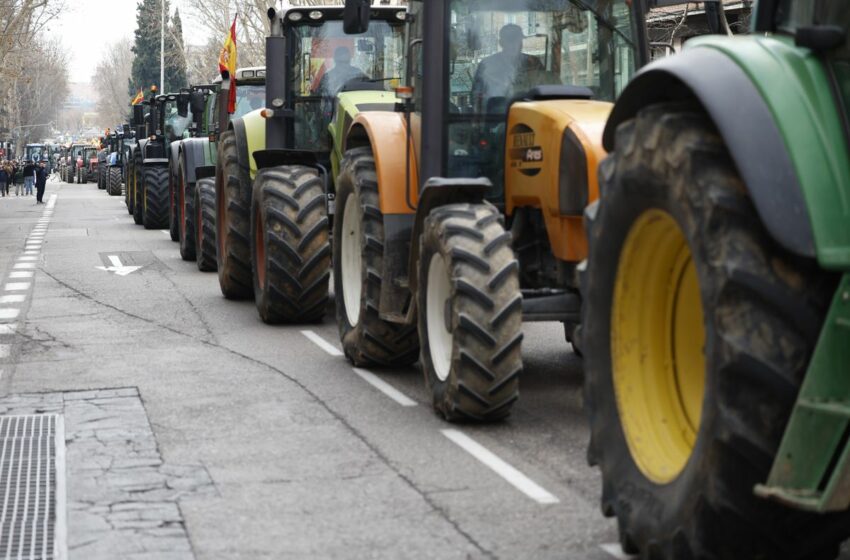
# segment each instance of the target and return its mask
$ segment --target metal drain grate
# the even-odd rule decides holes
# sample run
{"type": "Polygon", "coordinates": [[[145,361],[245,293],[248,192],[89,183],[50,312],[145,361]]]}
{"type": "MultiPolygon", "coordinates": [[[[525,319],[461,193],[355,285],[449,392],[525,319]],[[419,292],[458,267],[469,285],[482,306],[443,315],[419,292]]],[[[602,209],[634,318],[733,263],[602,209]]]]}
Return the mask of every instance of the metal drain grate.
{"type": "Polygon", "coordinates": [[[62,418],[56,415],[0,416],[0,560],[38,560],[57,559],[65,554],[58,554],[55,546],[56,528],[60,525],[64,527],[64,515],[57,521],[57,495],[64,497],[64,474],[57,479],[57,473],[64,473],[64,445],[62,431],[62,418]],[[57,458],[57,440],[60,446],[60,457],[57,458]]]}

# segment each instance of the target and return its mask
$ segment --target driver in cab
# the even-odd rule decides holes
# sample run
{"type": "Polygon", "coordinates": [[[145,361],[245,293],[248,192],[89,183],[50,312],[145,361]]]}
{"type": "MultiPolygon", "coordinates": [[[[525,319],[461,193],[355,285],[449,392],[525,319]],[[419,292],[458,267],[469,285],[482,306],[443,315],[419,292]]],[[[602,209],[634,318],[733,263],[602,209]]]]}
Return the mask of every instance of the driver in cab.
{"type": "Polygon", "coordinates": [[[312,93],[328,97],[335,97],[343,88],[348,83],[352,81],[365,81],[370,78],[359,68],[351,64],[352,54],[348,47],[340,46],[335,49],[333,57],[334,61],[334,67],[323,75],[318,86],[312,93]]]}
{"type": "Polygon", "coordinates": [[[493,98],[509,98],[522,91],[526,90],[535,83],[536,77],[545,72],[544,64],[537,57],[522,53],[523,41],[525,37],[521,27],[515,24],[507,24],[501,28],[499,35],[499,44],[502,50],[482,60],[479,64],[474,77],[472,88],[472,100],[480,110],[484,110],[486,106],[486,100],[493,98]]]}

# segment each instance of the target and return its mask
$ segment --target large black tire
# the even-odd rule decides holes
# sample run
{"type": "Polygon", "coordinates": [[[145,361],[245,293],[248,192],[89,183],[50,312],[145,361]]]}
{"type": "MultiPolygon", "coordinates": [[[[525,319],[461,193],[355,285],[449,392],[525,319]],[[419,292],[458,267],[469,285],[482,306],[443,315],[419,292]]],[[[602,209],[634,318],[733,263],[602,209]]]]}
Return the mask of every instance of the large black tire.
{"type": "Polygon", "coordinates": [[[251,239],[255,302],[261,319],[268,324],[318,322],[323,318],[328,303],[331,252],[326,198],[323,182],[316,169],[302,166],[282,166],[259,171],[255,180],[252,206],[251,239]]]}
{"type": "Polygon", "coordinates": [[[160,166],[145,166],[142,175],[142,195],[144,203],[143,220],[145,229],[165,229],[169,224],[168,206],[169,202],[168,185],[168,168],[160,166]]]}
{"type": "Polygon", "coordinates": [[[194,261],[196,257],[195,236],[195,183],[187,183],[186,178],[185,162],[181,154],[178,166],[178,178],[176,202],[178,226],[178,239],[181,258],[186,261],[194,261]]]}
{"type": "Polygon", "coordinates": [[[107,187],[106,170],[103,164],[99,164],[97,173],[98,177],[98,190],[105,190],[107,187]]]}
{"type": "Polygon", "coordinates": [[[394,366],[409,365],[416,361],[419,351],[418,337],[415,325],[404,325],[383,320],[379,315],[379,302],[382,283],[384,228],[378,197],[378,188],[374,158],[369,148],[356,148],[348,151],[341,165],[341,171],[337,183],[337,209],[333,229],[333,271],[337,321],[344,354],[356,366],[377,365],[394,366]],[[353,234],[352,224],[345,223],[344,214],[350,198],[353,205],[350,216],[360,233],[356,236],[361,250],[353,255],[343,255],[343,237],[353,234]],[[347,311],[344,284],[348,280],[350,286],[359,285],[360,295],[359,305],[354,301],[348,302],[357,313],[347,311]],[[342,270],[344,257],[360,263],[359,281],[342,270]]]}
{"type": "Polygon", "coordinates": [[[199,270],[203,272],[215,272],[218,266],[216,257],[215,198],[215,182],[213,178],[203,178],[196,182],[193,205],[195,218],[194,222],[195,228],[194,234],[196,261],[199,270]]]}
{"type": "Polygon", "coordinates": [[[130,154],[127,166],[127,173],[125,179],[125,190],[124,194],[125,198],[125,203],[128,209],[128,213],[134,216],[135,200],[134,192],[135,188],[136,176],[135,158],[134,154],[130,154]]]}
{"type": "Polygon", "coordinates": [[[240,169],[235,134],[232,129],[221,134],[217,147],[218,151],[216,182],[216,240],[219,282],[222,293],[226,298],[236,300],[253,298],[253,284],[250,247],[250,227],[251,191],[250,177],[240,169]]]}
{"type": "Polygon", "coordinates": [[[518,397],[518,382],[522,366],[521,345],[522,337],[522,298],[519,281],[519,267],[511,246],[512,237],[502,226],[498,210],[490,204],[450,204],[433,210],[426,219],[420,243],[421,248],[416,295],[419,337],[421,348],[420,359],[435,409],[447,420],[495,421],[507,416],[518,397]]]}
{"type": "Polygon", "coordinates": [[[180,168],[177,163],[173,161],[169,161],[168,174],[169,206],[169,232],[172,241],[179,242],[179,213],[177,205],[178,195],[177,191],[181,183],[175,170],[180,168]]]}
{"type": "Polygon", "coordinates": [[[602,201],[587,210],[590,249],[584,289],[585,404],[592,428],[588,460],[600,467],[603,480],[602,511],[617,518],[623,549],[646,560],[833,558],[850,531],[848,513],[821,515],[805,513],[754,496],[753,486],[766,481],[822,324],[837,279],[818,269],[815,262],[795,257],[777,245],[762,225],[721,137],[701,110],[675,104],[662,104],[643,109],[636,118],[619,125],[614,152],[600,167],[602,201]],[[686,316],[701,306],[694,328],[683,332],[676,304],[683,285],[690,285],[697,305],[680,308],[686,316]],[[672,268],[661,265],[668,247],[678,248],[689,273],[669,278],[672,268]],[[695,415],[688,406],[685,388],[704,375],[695,415]],[[675,406],[684,411],[693,432],[690,439],[681,437],[675,406]],[[689,363],[681,354],[680,340],[686,349],[705,359],[689,363]],[[667,453],[676,438],[687,442],[679,455],[667,453]],[[647,239],[638,258],[634,240],[647,239]],[[676,383],[668,385],[667,370],[674,370],[676,383]],[[643,430],[635,431],[635,418],[644,419],[643,430]]]}
{"type": "Polygon", "coordinates": [[[122,193],[121,185],[122,181],[122,175],[120,167],[113,167],[108,167],[107,178],[107,193],[111,196],[120,196],[122,193]]]}

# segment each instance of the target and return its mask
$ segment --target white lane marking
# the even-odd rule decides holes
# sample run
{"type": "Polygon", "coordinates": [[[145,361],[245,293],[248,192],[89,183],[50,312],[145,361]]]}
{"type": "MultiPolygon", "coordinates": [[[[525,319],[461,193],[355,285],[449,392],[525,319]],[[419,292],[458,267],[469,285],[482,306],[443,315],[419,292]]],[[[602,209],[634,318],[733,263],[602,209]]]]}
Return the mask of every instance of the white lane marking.
{"type": "Polygon", "coordinates": [[[37,257],[35,256],[22,256],[18,258],[18,261],[24,262],[31,261],[37,261],[37,257]]]}
{"type": "Polygon", "coordinates": [[[17,303],[21,303],[25,301],[27,295],[21,294],[12,294],[10,295],[6,295],[0,296],[0,304],[17,303]]]}
{"type": "Polygon", "coordinates": [[[446,437],[459,446],[531,499],[541,504],[551,504],[558,503],[559,499],[544,489],[521,472],[484,447],[461,431],[454,429],[444,429],[440,430],[446,437]]]}
{"type": "Polygon", "coordinates": [[[331,344],[326,341],[313,331],[309,330],[302,330],[301,333],[319,347],[331,356],[340,357],[344,355],[341,351],[331,344]]]}
{"type": "Polygon", "coordinates": [[[353,371],[360,377],[368,383],[402,406],[407,407],[411,407],[416,406],[416,402],[412,400],[392,386],[380,378],[368,371],[353,367],[353,371]]]}
{"type": "Polygon", "coordinates": [[[26,291],[31,287],[31,283],[27,282],[13,282],[9,283],[4,286],[5,291],[26,291]]]}
{"type": "Polygon", "coordinates": [[[601,544],[600,548],[605,552],[614,558],[621,560],[627,560],[637,558],[636,556],[628,555],[623,552],[620,544],[615,543],[601,544]]]}
{"type": "Polygon", "coordinates": [[[35,250],[24,251],[24,255],[38,255],[39,253],[39,251],[35,250]]]}
{"type": "Polygon", "coordinates": [[[67,560],[68,556],[67,543],[67,508],[66,485],[66,463],[65,430],[64,416],[60,414],[56,417],[55,440],[55,510],[56,514],[53,556],[56,560],[67,560]]]}
{"type": "Polygon", "coordinates": [[[17,323],[10,323],[8,324],[0,324],[0,335],[10,335],[15,334],[17,327],[17,323]]]}
{"type": "Polygon", "coordinates": [[[160,230],[163,234],[171,236],[170,235],[170,230],[160,230]]]}
{"type": "Polygon", "coordinates": [[[121,276],[126,276],[142,268],[141,266],[124,266],[117,255],[109,255],[108,258],[113,266],[109,267],[98,266],[97,269],[109,272],[115,272],[116,275],[121,276]]]}
{"type": "Polygon", "coordinates": [[[31,262],[20,262],[22,263],[17,263],[12,267],[15,269],[34,269],[36,266],[36,264],[31,262]]]}
{"type": "Polygon", "coordinates": [[[14,271],[9,274],[9,278],[17,279],[26,278],[31,278],[35,275],[33,271],[14,271]]]}
{"type": "Polygon", "coordinates": [[[7,358],[10,356],[11,350],[11,346],[7,344],[0,344],[0,359],[7,358]]]}
{"type": "Polygon", "coordinates": [[[7,320],[16,319],[20,313],[20,309],[10,308],[0,308],[0,320],[7,320]]]}

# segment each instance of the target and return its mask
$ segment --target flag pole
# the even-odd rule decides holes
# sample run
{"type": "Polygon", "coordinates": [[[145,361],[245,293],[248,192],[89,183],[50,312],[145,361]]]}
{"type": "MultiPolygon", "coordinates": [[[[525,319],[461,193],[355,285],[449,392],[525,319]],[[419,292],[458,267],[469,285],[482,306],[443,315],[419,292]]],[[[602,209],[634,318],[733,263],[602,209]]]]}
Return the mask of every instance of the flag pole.
{"type": "Polygon", "coordinates": [[[160,90],[163,94],[166,92],[164,85],[164,45],[165,23],[165,0],[161,0],[161,41],[160,64],[160,90]]]}

